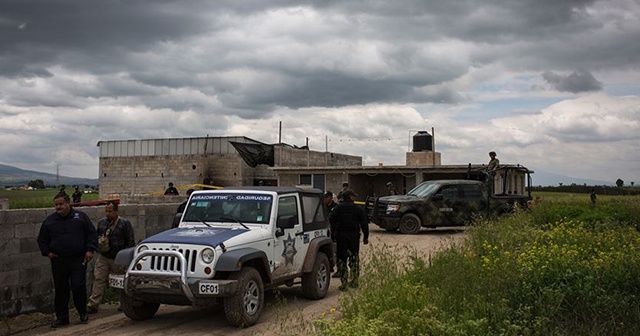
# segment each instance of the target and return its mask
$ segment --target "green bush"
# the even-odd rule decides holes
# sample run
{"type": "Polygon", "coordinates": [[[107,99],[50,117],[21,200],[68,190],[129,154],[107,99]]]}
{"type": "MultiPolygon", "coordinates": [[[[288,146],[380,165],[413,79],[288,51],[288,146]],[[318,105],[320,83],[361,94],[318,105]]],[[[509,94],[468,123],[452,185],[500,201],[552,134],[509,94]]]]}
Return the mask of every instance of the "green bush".
{"type": "Polygon", "coordinates": [[[361,289],[354,294],[345,296],[341,303],[342,318],[318,320],[316,331],[324,335],[635,335],[640,334],[640,234],[636,229],[639,206],[639,197],[614,197],[600,200],[594,208],[589,202],[576,203],[570,200],[546,200],[529,211],[520,211],[496,221],[480,218],[469,232],[468,240],[463,244],[438,253],[427,261],[409,248],[382,246],[362,262],[361,289]]]}

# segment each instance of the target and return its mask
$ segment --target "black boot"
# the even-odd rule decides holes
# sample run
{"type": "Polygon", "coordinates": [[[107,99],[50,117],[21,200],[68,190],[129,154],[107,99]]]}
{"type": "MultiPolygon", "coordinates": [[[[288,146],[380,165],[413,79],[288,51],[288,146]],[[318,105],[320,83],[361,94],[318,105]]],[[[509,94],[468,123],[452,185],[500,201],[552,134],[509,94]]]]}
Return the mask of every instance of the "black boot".
{"type": "Polygon", "coordinates": [[[69,320],[67,318],[66,320],[62,319],[57,319],[51,324],[51,328],[56,328],[68,325],[69,324],[69,320]]]}

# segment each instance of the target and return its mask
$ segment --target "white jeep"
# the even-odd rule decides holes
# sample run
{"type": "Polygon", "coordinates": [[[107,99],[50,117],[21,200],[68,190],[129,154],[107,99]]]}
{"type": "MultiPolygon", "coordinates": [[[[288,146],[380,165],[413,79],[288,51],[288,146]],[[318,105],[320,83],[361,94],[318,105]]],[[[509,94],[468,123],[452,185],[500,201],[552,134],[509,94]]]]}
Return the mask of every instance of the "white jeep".
{"type": "Polygon", "coordinates": [[[152,319],[161,304],[208,306],[222,301],[227,321],[234,326],[250,326],[256,324],[264,305],[264,291],[284,284],[288,287],[301,282],[303,295],[311,300],[324,298],[330,285],[330,274],[334,264],[328,218],[320,190],[285,187],[230,187],[218,190],[196,191],[191,195],[178,227],[147,238],[135,247],[119,252],[115,262],[127,266],[126,275],[110,275],[109,283],[111,287],[122,289],[120,299],[124,314],[134,320],[152,319]]]}

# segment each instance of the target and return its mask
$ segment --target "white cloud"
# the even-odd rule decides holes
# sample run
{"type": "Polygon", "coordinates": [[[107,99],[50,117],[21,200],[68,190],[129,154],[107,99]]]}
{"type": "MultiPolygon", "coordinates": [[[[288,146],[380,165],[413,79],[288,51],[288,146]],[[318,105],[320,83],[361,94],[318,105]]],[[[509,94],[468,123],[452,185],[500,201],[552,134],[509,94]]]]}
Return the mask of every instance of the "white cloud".
{"type": "Polygon", "coordinates": [[[244,135],[269,143],[278,142],[278,124],[282,121],[284,142],[302,146],[309,139],[310,148],[364,156],[365,164],[404,164],[405,152],[411,148],[410,139],[414,131],[436,129],[436,149],[442,152],[444,163],[486,162],[488,150],[496,150],[500,159],[571,176],[601,180],[640,180],[639,138],[640,44],[634,42],[640,34],[640,3],[634,0],[540,1],[528,0],[508,3],[492,0],[457,2],[403,0],[399,2],[375,1],[306,2],[304,6],[284,1],[228,1],[156,2],[143,0],[125,5],[111,2],[58,4],[37,2],[40,11],[33,11],[34,0],[8,0],[0,17],[0,45],[0,156],[4,163],[30,169],[45,168],[65,158],[74,164],[64,164],[65,174],[96,178],[98,153],[95,145],[99,140],[228,135],[244,135]],[[17,28],[27,21],[26,30],[17,28]]]}

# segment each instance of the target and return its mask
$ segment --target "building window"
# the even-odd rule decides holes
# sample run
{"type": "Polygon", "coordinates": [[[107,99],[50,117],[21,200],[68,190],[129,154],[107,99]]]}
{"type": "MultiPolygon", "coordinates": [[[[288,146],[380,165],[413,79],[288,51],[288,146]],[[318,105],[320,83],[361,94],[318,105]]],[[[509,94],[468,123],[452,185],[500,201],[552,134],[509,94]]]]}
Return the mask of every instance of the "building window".
{"type": "Polygon", "coordinates": [[[325,191],[325,174],[300,174],[299,177],[299,184],[302,185],[310,185],[314,188],[316,188],[325,191]]]}

